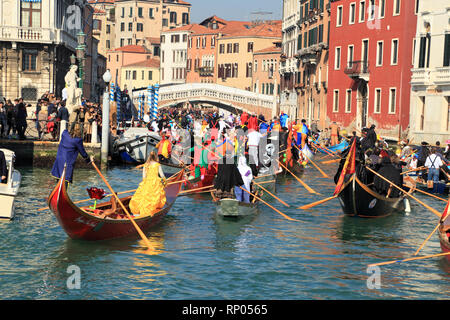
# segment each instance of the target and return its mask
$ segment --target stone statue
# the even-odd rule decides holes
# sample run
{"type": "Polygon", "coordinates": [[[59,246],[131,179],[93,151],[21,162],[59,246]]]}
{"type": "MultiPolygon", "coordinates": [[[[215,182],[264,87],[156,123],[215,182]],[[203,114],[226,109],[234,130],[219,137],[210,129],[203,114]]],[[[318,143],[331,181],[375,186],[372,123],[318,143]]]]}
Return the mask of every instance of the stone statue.
{"type": "Polygon", "coordinates": [[[82,89],[78,90],[78,83],[81,79],[77,77],[77,73],[78,67],[75,65],[71,65],[69,72],[66,74],[65,79],[67,94],[66,108],[67,108],[70,114],[79,109],[81,104],[81,90],[82,89]]]}

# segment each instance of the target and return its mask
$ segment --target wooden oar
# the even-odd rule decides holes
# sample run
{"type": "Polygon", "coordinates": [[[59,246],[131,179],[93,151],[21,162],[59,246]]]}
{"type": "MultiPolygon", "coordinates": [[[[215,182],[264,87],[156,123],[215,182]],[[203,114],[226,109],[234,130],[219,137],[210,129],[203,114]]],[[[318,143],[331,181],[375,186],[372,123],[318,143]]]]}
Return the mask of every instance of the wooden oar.
{"type": "Polygon", "coordinates": [[[184,190],[179,193],[180,195],[183,194],[193,193],[201,190],[208,189],[210,189],[214,186],[212,185],[208,186],[202,187],[201,188],[197,188],[189,190],[188,188],[188,190],[184,190]]]}
{"type": "Polygon", "coordinates": [[[336,163],[341,161],[341,159],[333,159],[335,160],[322,161],[323,164],[329,164],[336,163]]]}
{"type": "Polygon", "coordinates": [[[395,260],[386,262],[371,264],[370,263],[369,267],[386,265],[401,262],[406,262],[410,261],[419,260],[436,257],[438,257],[450,255],[450,252],[446,252],[448,253],[443,253],[431,255],[429,255],[421,257],[416,257],[399,260],[395,260]]]}
{"type": "MultiPolygon", "coordinates": [[[[93,200],[95,200],[90,198],[88,199],[81,200],[79,201],[73,202],[73,204],[77,204],[93,200]]],[[[117,195],[129,193],[134,192],[137,190],[135,189],[133,190],[129,190],[117,193],[117,195]]],[[[38,212],[40,211],[49,210],[48,206],[37,210],[38,212]]],[[[105,195],[105,198],[112,196],[114,194],[107,194],[109,195],[105,195]]]]}
{"type": "Polygon", "coordinates": [[[390,181],[375,171],[370,168],[366,166],[366,168],[380,178],[389,183],[396,188],[405,194],[405,195],[410,197],[431,211],[439,217],[441,217],[441,215],[438,211],[427,205],[415,197],[408,193],[404,190],[396,185],[391,181],[390,181]]]}
{"type": "MultiPolygon", "coordinates": [[[[442,201],[446,202],[448,201],[444,199],[436,196],[427,192],[424,191],[416,188],[415,191],[417,191],[424,194],[437,199],[442,201]]],[[[404,186],[408,187],[408,186],[404,184],[404,186]]]]}
{"type": "Polygon", "coordinates": [[[277,159],[278,162],[280,166],[281,166],[287,171],[295,178],[311,193],[316,194],[320,194],[315,191],[299,178],[294,174],[285,166],[277,159]]]}
{"type": "Polygon", "coordinates": [[[337,157],[339,157],[339,156],[330,150],[328,149],[326,149],[322,147],[321,146],[314,143],[311,143],[320,149],[324,151],[329,155],[337,157]]]}
{"type": "Polygon", "coordinates": [[[277,197],[265,188],[260,184],[256,182],[253,179],[253,183],[258,186],[264,191],[266,192],[281,203],[287,207],[289,207],[291,206],[279,198],[277,197]]]}
{"type": "Polygon", "coordinates": [[[297,208],[298,209],[306,210],[321,204],[336,198],[339,196],[337,195],[335,195],[335,196],[324,199],[307,205],[302,206],[297,208]]]}
{"type": "Polygon", "coordinates": [[[301,222],[302,221],[291,218],[283,213],[266,202],[261,199],[244,188],[243,189],[240,185],[239,188],[246,192],[250,195],[251,195],[258,200],[265,204],[278,213],[288,220],[293,221],[301,222]]]}
{"type": "Polygon", "coordinates": [[[421,168],[412,169],[401,173],[401,175],[403,175],[411,172],[420,171],[426,169],[426,167],[419,167],[421,168]]]}
{"type": "Polygon", "coordinates": [[[115,197],[118,202],[126,214],[128,218],[132,223],[135,228],[149,249],[153,249],[148,239],[131,216],[126,207],[125,207],[120,199],[98,168],[92,158],[91,159],[91,163],[104,182],[110,190],[110,191],[115,197]]]}
{"type": "MultiPolygon", "coordinates": [[[[325,178],[329,178],[329,176],[314,163],[307,155],[302,153],[313,165],[323,176],[325,178]]],[[[294,145],[296,149],[300,152],[302,151],[295,145],[294,145]]]]}

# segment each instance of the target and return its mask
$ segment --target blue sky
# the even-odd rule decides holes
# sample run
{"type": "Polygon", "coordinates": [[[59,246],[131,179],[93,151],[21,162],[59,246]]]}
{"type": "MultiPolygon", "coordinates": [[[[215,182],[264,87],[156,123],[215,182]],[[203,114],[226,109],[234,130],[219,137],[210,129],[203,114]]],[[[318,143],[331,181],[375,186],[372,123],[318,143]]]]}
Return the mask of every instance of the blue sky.
{"type": "Polygon", "coordinates": [[[258,19],[262,19],[266,20],[271,19],[281,19],[282,13],[282,0],[184,0],[192,4],[191,15],[191,23],[199,23],[204,19],[213,15],[216,15],[226,20],[241,20],[246,21],[258,19]],[[258,16],[252,13],[255,12],[272,12],[272,14],[258,16]]]}

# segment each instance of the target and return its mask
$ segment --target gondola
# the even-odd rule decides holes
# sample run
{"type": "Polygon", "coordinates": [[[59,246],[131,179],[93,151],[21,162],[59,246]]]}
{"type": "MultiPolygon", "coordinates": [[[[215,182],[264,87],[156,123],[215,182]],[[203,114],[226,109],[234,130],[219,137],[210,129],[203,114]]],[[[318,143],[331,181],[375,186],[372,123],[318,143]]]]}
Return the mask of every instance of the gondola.
{"type": "MultiPolygon", "coordinates": [[[[403,195],[397,198],[388,198],[385,196],[379,194],[363,183],[353,174],[349,180],[344,184],[339,195],[340,203],[345,215],[367,218],[375,218],[388,216],[395,212],[401,212],[405,211],[405,202],[408,201],[403,195]]],[[[413,192],[414,188],[411,188],[409,192],[413,192]]]]}
{"type": "Polygon", "coordinates": [[[183,190],[196,190],[198,190],[191,193],[193,194],[202,193],[209,190],[205,187],[211,186],[212,189],[216,175],[211,173],[206,172],[208,173],[203,177],[203,180],[202,177],[195,178],[191,180],[187,180],[183,185],[183,190]]]}
{"type": "MultiPolygon", "coordinates": [[[[349,148],[349,144],[344,138],[343,141],[340,143],[333,146],[331,146],[325,147],[321,146],[326,149],[317,148],[317,152],[324,154],[335,153],[344,151],[348,146],[349,148]]],[[[320,145],[317,140],[316,142],[315,140],[315,144],[320,145]]]]}
{"type": "MultiPolygon", "coordinates": [[[[136,236],[137,232],[131,221],[127,217],[125,213],[114,197],[109,201],[97,205],[95,210],[88,207],[79,207],[74,204],[67,193],[64,170],[61,178],[51,193],[48,199],[49,208],[53,212],[59,223],[70,238],[92,241],[115,239],[130,236],[136,236]]],[[[180,182],[180,183],[167,185],[165,189],[166,195],[166,205],[162,209],[151,216],[145,216],[143,217],[135,216],[134,220],[139,227],[144,232],[161,221],[164,216],[168,213],[175,201],[180,191],[183,178],[183,172],[179,171],[169,182],[180,182]]],[[[131,199],[131,195],[120,199],[128,211],[129,202],[131,199]]]]}
{"type": "Polygon", "coordinates": [[[229,198],[219,199],[215,197],[214,192],[211,192],[212,197],[213,201],[216,205],[216,212],[217,216],[227,219],[236,219],[250,216],[256,214],[258,211],[258,201],[253,201],[250,203],[246,203],[238,201],[239,200],[229,198]]]}
{"type": "MultiPolygon", "coordinates": [[[[443,223],[442,222],[439,228],[439,237],[441,249],[443,253],[450,253],[450,226],[447,221],[447,224],[443,223]]],[[[448,262],[450,263],[450,255],[446,255],[448,256],[445,256],[448,262]]]]}

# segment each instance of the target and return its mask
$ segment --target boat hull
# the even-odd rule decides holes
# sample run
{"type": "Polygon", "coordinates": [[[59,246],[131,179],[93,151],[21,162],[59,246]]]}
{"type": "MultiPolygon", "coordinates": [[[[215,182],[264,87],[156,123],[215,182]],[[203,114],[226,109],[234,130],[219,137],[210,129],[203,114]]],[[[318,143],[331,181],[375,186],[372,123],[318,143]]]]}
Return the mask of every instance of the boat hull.
{"type": "Polygon", "coordinates": [[[339,196],[340,203],[343,210],[344,214],[351,216],[356,216],[366,218],[376,218],[388,216],[396,212],[400,212],[405,211],[404,197],[396,198],[387,198],[378,194],[365,185],[354,176],[343,186],[343,189],[339,196]]]}
{"type": "MultiPolygon", "coordinates": [[[[65,184],[63,179],[61,179],[48,198],[48,205],[61,226],[70,238],[90,241],[94,241],[114,239],[138,235],[136,229],[130,220],[126,218],[121,219],[101,218],[86,211],[85,209],[77,207],[71,200],[68,195],[65,184]]],[[[166,203],[165,207],[154,215],[141,218],[137,217],[133,219],[144,233],[153,226],[159,223],[168,212],[174,203],[181,188],[181,182],[184,174],[181,171],[172,181],[180,181],[180,184],[173,184],[166,187],[166,203]]],[[[127,209],[131,196],[120,199],[127,209]]],[[[108,207],[108,203],[96,205],[99,209],[108,207]]],[[[116,207],[120,208],[119,203],[116,207]]]]}
{"type": "Polygon", "coordinates": [[[216,211],[217,215],[223,218],[240,218],[249,216],[253,215],[257,213],[257,203],[249,203],[251,204],[240,202],[235,199],[221,199],[216,202],[217,208],[216,206],[216,211]]]}
{"type": "MultiPolygon", "coordinates": [[[[450,225],[446,227],[441,224],[440,228],[439,229],[439,237],[442,253],[450,253],[450,244],[449,237],[446,232],[447,229],[450,229],[450,225]]],[[[446,255],[448,256],[445,256],[446,260],[450,263],[450,255],[446,255]]]]}
{"type": "MultiPolygon", "coordinates": [[[[324,154],[328,154],[331,150],[332,153],[339,152],[341,152],[345,150],[349,145],[347,141],[344,140],[344,141],[339,144],[332,146],[326,147],[326,151],[320,148],[317,149],[317,152],[324,154]],[[326,152],[327,151],[329,152],[326,152]]],[[[317,141],[316,143],[318,143],[317,141]]]]}

